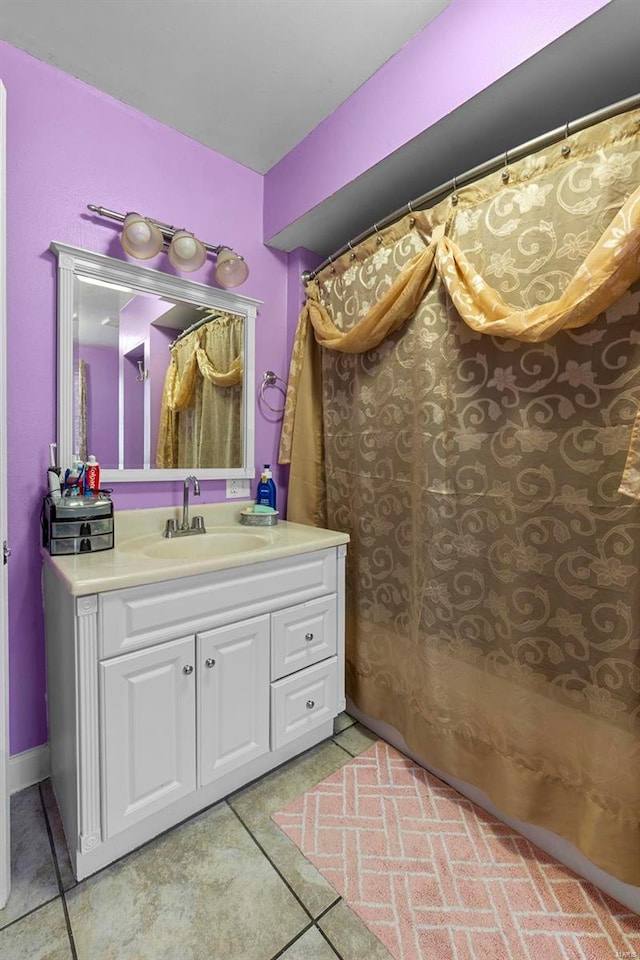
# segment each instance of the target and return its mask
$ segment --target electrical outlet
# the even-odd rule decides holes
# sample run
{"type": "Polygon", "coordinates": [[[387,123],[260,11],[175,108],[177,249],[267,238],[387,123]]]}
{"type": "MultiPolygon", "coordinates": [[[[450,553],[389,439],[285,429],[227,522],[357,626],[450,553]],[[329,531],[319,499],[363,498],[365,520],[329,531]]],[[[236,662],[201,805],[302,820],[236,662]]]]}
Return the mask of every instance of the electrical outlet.
{"type": "Polygon", "coordinates": [[[227,499],[238,498],[250,498],[250,483],[249,479],[239,478],[233,478],[226,481],[226,495],[227,499]]]}

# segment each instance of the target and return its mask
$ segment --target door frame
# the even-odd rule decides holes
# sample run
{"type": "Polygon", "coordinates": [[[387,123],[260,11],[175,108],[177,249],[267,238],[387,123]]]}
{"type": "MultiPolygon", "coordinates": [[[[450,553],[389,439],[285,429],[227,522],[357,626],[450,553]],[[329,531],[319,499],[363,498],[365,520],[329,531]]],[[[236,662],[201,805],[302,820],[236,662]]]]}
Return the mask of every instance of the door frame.
{"type": "Polygon", "coordinates": [[[6,492],[7,482],[7,435],[6,348],[6,128],[6,89],[0,80],[0,554],[0,646],[0,908],[4,907],[9,897],[11,884],[8,769],[9,759],[9,689],[8,675],[8,577],[5,550],[8,537],[6,492]]]}

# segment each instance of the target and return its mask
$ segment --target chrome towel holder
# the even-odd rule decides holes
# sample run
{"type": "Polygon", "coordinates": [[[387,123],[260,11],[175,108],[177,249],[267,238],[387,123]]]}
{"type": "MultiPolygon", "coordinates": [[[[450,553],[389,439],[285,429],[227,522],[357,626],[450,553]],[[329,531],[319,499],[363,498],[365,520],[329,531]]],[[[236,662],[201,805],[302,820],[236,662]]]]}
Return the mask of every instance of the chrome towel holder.
{"type": "Polygon", "coordinates": [[[275,413],[283,413],[285,409],[286,404],[279,408],[273,407],[268,401],[265,396],[265,387],[277,387],[284,395],[286,400],[286,382],[272,371],[269,370],[264,372],[260,390],[260,398],[268,409],[275,413]],[[278,386],[279,383],[283,386],[278,386]]]}

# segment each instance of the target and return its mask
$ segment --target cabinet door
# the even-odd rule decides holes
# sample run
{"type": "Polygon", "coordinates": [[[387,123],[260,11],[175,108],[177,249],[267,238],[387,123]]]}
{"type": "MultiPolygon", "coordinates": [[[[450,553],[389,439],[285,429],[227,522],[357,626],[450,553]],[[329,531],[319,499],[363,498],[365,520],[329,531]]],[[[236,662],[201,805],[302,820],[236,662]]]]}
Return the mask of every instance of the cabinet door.
{"type": "Polygon", "coordinates": [[[269,748],[269,689],[270,669],[269,616],[263,616],[197,635],[198,665],[198,727],[199,785],[204,786],[267,752],[269,748]]]}
{"type": "Polygon", "coordinates": [[[103,769],[105,802],[104,807],[106,835],[110,837],[195,790],[195,700],[194,637],[187,637],[101,663],[103,769]]]}

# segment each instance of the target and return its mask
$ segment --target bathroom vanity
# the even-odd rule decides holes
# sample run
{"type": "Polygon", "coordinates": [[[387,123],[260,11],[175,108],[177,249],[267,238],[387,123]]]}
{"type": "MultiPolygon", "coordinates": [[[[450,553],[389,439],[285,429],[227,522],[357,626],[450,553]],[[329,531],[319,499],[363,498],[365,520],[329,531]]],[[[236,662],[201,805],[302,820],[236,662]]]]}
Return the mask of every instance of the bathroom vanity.
{"type": "Polygon", "coordinates": [[[160,535],[171,508],[116,513],[116,549],[93,555],[53,558],[43,551],[51,776],[76,877],[80,880],[151,838],[331,735],[335,715],[344,709],[344,567],[347,535],[285,522],[271,528],[245,528],[237,522],[242,503],[209,505],[200,509],[209,532],[204,536],[172,541],[160,535]]]}

